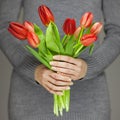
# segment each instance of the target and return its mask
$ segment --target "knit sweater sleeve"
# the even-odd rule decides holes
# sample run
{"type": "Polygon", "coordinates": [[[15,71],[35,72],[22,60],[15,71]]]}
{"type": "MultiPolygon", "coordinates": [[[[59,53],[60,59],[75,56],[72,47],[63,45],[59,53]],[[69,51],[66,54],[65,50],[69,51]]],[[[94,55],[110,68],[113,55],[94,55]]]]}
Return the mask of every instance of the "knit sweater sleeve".
{"type": "Polygon", "coordinates": [[[18,19],[19,14],[22,4],[22,0],[1,0],[0,3],[0,48],[5,55],[8,59],[12,65],[15,70],[23,77],[25,77],[29,79],[30,80],[34,80],[34,73],[36,66],[40,64],[40,62],[35,59],[25,48],[25,44],[24,40],[22,43],[20,40],[18,40],[11,35],[10,34],[7,30],[8,26],[10,21],[17,21],[18,19]]]}
{"type": "Polygon", "coordinates": [[[120,53],[120,11],[119,7],[120,5],[120,1],[118,0],[101,0],[103,1],[102,8],[104,19],[104,26],[105,36],[103,44],[94,52],[92,56],[87,59],[86,60],[86,61],[88,65],[88,70],[86,75],[84,79],[93,79],[91,78],[95,77],[106,69],[117,57],[120,53]]]}

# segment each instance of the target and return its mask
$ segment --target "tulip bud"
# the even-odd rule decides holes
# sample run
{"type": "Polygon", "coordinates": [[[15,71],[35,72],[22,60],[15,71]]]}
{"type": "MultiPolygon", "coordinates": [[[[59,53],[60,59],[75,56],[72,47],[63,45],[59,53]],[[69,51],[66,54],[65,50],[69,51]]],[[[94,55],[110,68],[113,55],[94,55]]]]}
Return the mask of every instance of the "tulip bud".
{"type": "Polygon", "coordinates": [[[21,24],[16,22],[11,22],[9,25],[8,30],[12,35],[21,40],[25,40],[27,37],[27,32],[28,32],[26,28],[25,29],[24,25],[21,24]]]}
{"type": "Polygon", "coordinates": [[[83,35],[83,37],[81,39],[81,43],[85,46],[89,46],[97,40],[97,36],[94,34],[87,34],[83,35]]]}
{"type": "Polygon", "coordinates": [[[75,31],[74,34],[75,38],[78,38],[79,34],[81,30],[81,29],[80,25],[75,31]]]}
{"type": "Polygon", "coordinates": [[[30,21],[25,21],[24,24],[25,28],[30,32],[34,32],[34,27],[33,23],[29,22],[30,21]]]}
{"type": "Polygon", "coordinates": [[[28,40],[29,45],[33,47],[33,48],[37,48],[40,43],[40,41],[37,35],[33,32],[28,32],[27,38],[28,40]]]}
{"type": "Polygon", "coordinates": [[[91,23],[92,25],[93,18],[93,14],[90,12],[86,12],[82,17],[80,20],[80,24],[81,26],[86,28],[90,27],[91,23]]]}
{"type": "Polygon", "coordinates": [[[54,22],[54,18],[53,14],[50,9],[46,6],[45,5],[41,5],[40,7],[39,5],[38,11],[40,18],[42,22],[45,26],[49,26],[48,25],[51,21],[54,22]]]}
{"type": "Polygon", "coordinates": [[[97,22],[92,26],[92,27],[90,31],[90,33],[92,33],[96,35],[98,35],[99,34],[101,30],[103,25],[101,24],[103,23],[97,22]]]}
{"type": "Polygon", "coordinates": [[[65,34],[69,35],[73,35],[76,29],[76,23],[74,19],[67,18],[64,23],[63,26],[63,30],[65,33],[65,34]]]}

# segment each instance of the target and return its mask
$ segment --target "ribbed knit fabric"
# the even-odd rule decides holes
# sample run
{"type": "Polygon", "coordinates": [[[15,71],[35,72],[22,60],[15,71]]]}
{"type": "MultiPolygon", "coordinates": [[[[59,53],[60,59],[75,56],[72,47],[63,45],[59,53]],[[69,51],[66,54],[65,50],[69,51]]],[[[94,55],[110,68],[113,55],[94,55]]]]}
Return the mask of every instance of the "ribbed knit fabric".
{"type": "Polygon", "coordinates": [[[119,55],[120,51],[120,21],[119,23],[120,15],[120,8],[119,10],[120,1],[118,0],[66,0],[6,0],[1,0],[0,3],[0,48],[13,66],[13,72],[11,77],[11,81],[9,99],[9,119],[12,120],[110,120],[110,105],[107,84],[105,76],[104,71],[115,59],[119,55]],[[63,34],[62,29],[62,25],[66,17],[75,18],[77,22],[77,25],[79,25],[79,20],[83,13],[89,11],[93,12],[95,21],[99,21],[104,20],[104,27],[105,37],[99,37],[99,40],[95,44],[95,48],[92,56],[89,56],[88,50],[82,53],[79,57],[83,59],[87,62],[88,66],[88,70],[86,76],[81,80],[76,81],[71,88],[71,103],[70,112],[64,113],[63,117],[55,117],[53,114],[53,96],[49,93],[40,85],[36,84],[34,77],[34,72],[36,67],[41,63],[35,59],[32,55],[28,53],[25,48],[26,41],[22,42],[16,39],[7,31],[8,23],[11,21],[18,21],[19,14],[21,7],[24,7],[24,20],[28,20],[32,22],[37,23],[44,31],[45,28],[40,21],[37,11],[38,6],[42,4],[46,4],[53,11],[55,18],[56,23],[58,26],[62,37],[63,34]]]}

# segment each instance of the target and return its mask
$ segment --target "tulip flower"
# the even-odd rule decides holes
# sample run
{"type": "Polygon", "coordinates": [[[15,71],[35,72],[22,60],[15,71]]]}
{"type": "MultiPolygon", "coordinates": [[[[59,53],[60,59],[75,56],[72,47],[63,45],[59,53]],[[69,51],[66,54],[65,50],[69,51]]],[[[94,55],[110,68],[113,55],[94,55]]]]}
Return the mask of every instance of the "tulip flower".
{"type": "Polygon", "coordinates": [[[99,34],[101,30],[103,25],[101,24],[103,23],[97,22],[92,26],[92,27],[90,31],[90,33],[92,33],[96,35],[98,35],[99,34]]]}
{"type": "Polygon", "coordinates": [[[45,26],[49,26],[48,25],[51,21],[54,22],[54,18],[53,14],[50,9],[46,6],[45,5],[41,5],[40,7],[39,5],[38,11],[40,18],[42,22],[45,26]]]}
{"type": "Polygon", "coordinates": [[[28,40],[29,45],[33,47],[33,48],[37,48],[40,43],[40,41],[37,35],[33,32],[28,32],[27,38],[28,40]]]}
{"type": "Polygon", "coordinates": [[[74,19],[67,18],[64,23],[63,26],[63,30],[65,33],[65,34],[69,35],[73,35],[76,29],[76,23],[74,19]]]}
{"type": "Polygon", "coordinates": [[[75,38],[78,38],[79,34],[81,30],[81,26],[80,26],[75,30],[74,34],[75,38]]]}
{"type": "Polygon", "coordinates": [[[87,34],[83,35],[83,37],[81,39],[81,43],[85,46],[89,46],[97,40],[97,36],[94,34],[87,34]]]}
{"type": "Polygon", "coordinates": [[[80,20],[80,25],[85,28],[91,27],[89,26],[92,24],[93,18],[93,14],[90,12],[86,12],[82,17],[80,20]]]}
{"type": "Polygon", "coordinates": [[[25,28],[30,32],[34,32],[34,27],[33,23],[29,22],[30,21],[25,21],[24,24],[25,28]]]}
{"type": "Polygon", "coordinates": [[[24,27],[25,26],[17,22],[11,22],[9,25],[8,30],[12,35],[21,40],[25,40],[27,38],[27,34],[28,30],[24,27]]]}

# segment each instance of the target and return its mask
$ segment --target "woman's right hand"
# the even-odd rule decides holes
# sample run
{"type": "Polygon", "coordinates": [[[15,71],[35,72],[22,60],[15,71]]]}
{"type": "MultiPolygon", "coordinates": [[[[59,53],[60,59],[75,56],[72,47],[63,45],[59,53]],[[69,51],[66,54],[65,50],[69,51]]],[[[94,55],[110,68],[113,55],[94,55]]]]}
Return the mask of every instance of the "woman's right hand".
{"type": "Polygon", "coordinates": [[[61,95],[63,94],[63,90],[67,90],[70,89],[70,85],[73,85],[73,81],[72,83],[71,78],[65,76],[59,73],[53,72],[55,71],[50,70],[43,65],[42,64],[38,66],[37,67],[35,70],[35,80],[40,84],[47,90],[51,93],[54,94],[61,95]]]}

